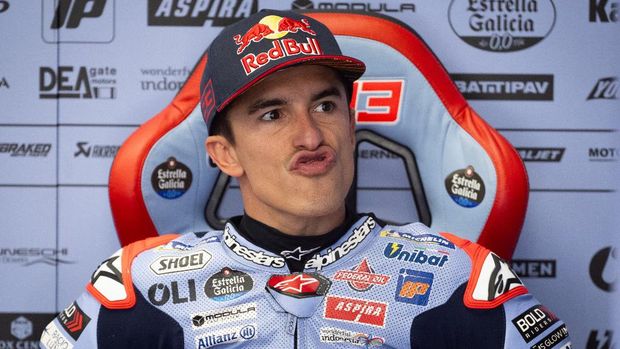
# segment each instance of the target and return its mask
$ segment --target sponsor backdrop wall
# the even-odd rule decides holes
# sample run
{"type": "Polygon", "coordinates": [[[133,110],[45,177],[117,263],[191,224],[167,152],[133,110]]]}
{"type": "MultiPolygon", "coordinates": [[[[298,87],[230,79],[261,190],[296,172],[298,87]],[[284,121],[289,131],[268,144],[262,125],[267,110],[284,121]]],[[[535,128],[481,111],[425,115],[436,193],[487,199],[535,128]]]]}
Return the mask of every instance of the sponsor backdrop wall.
{"type": "MultiPolygon", "coordinates": [[[[112,223],[107,194],[107,176],[112,161],[123,140],[139,125],[162,109],[178,90],[202,52],[223,26],[262,8],[305,8],[366,10],[394,16],[415,29],[433,49],[475,109],[514,144],[522,156],[530,176],[530,200],[526,221],[512,265],[532,292],[569,324],[575,348],[602,349],[617,346],[620,341],[617,294],[619,250],[618,153],[620,114],[618,95],[618,1],[612,0],[454,0],[367,1],[169,0],[120,1],[116,0],[4,0],[0,2],[0,224],[0,348],[35,346],[44,325],[82,291],[94,268],[120,246],[112,223]]],[[[377,151],[362,151],[364,160],[388,163],[395,158],[377,151]]]]}

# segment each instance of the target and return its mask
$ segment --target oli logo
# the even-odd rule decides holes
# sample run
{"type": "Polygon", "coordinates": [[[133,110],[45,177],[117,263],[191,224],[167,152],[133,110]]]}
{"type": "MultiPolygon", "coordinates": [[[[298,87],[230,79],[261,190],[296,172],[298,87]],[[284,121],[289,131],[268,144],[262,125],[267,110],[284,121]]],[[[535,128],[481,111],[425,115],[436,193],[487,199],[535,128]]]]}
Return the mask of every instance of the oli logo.
{"type": "Polygon", "coordinates": [[[48,43],[66,42],[81,43],[108,43],[112,41],[114,37],[114,0],[43,0],[43,15],[42,32],[43,40],[48,43]]]}
{"type": "Polygon", "coordinates": [[[359,80],[354,83],[351,104],[351,106],[355,111],[357,123],[365,123],[394,124],[398,122],[400,118],[403,92],[404,80],[359,80]]]}
{"type": "Polygon", "coordinates": [[[552,0],[527,0],[505,1],[483,0],[452,0],[448,10],[449,22],[455,34],[468,44],[479,49],[495,52],[508,52],[522,50],[537,44],[549,35],[553,28],[556,16],[555,7],[552,0]]]}

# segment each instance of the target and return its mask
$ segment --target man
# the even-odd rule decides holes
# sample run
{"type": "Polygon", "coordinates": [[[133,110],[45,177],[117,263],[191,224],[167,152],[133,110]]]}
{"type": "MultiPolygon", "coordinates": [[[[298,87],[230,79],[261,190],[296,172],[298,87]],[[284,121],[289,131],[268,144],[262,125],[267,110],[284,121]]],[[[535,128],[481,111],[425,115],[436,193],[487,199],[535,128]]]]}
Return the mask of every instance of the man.
{"type": "Polygon", "coordinates": [[[571,348],[566,327],[555,315],[535,300],[503,260],[480,246],[446,233],[435,235],[419,222],[404,226],[388,226],[373,215],[348,212],[344,200],[354,177],[354,119],[349,108],[353,81],[365,71],[362,61],[342,55],[332,34],[320,22],[292,12],[262,11],[225,29],[210,46],[201,89],[201,108],[210,133],[205,145],[212,161],[225,173],[238,179],[246,214],[231,218],[223,231],[179,235],[166,235],[134,243],[118,251],[95,271],[85,293],[48,325],[40,341],[45,348],[108,348],[206,348],[227,344],[258,348],[381,347],[406,348],[571,348]]]}

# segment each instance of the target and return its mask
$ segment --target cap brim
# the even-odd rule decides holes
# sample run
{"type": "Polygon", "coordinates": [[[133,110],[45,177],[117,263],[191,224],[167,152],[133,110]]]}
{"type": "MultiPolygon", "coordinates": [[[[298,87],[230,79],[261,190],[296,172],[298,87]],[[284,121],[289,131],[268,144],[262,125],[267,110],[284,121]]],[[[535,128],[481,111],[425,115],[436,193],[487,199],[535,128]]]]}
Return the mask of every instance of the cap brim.
{"type": "Polygon", "coordinates": [[[219,113],[236,98],[266,77],[275,72],[282,69],[297,65],[306,64],[316,64],[330,67],[339,71],[345,79],[351,83],[360,78],[366,70],[365,64],[361,61],[352,57],[340,55],[316,55],[312,56],[306,56],[284,62],[273,67],[258,75],[253,79],[241,87],[233,94],[220,104],[217,110],[219,113]]]}

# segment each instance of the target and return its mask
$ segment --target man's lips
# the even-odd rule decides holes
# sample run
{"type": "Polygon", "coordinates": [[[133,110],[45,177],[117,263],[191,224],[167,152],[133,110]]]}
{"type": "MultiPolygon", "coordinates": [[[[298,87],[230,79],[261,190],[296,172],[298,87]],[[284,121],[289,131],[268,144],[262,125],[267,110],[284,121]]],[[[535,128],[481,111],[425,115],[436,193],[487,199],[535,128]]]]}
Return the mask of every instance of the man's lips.
{"type": "Polygon", "coordinates": [[[332,168],[336,160],[335,152],[330,148],[325,147],[315,151],[301,151],[295,154],[291,160],[289,168],[290,171],[306,176],[316,176],[324,174],[332,168]]]}

